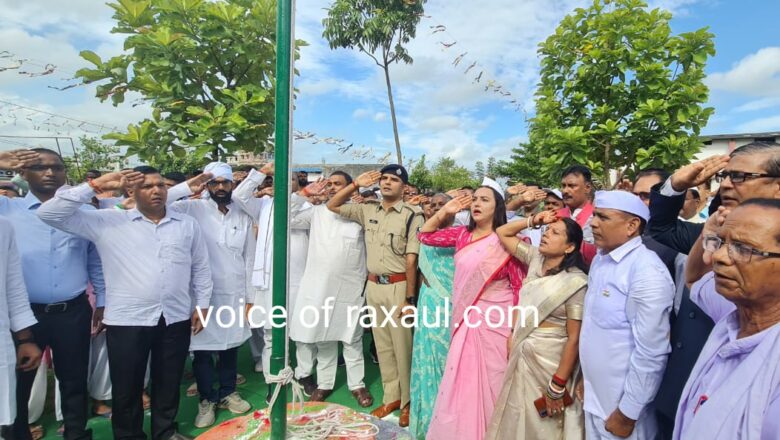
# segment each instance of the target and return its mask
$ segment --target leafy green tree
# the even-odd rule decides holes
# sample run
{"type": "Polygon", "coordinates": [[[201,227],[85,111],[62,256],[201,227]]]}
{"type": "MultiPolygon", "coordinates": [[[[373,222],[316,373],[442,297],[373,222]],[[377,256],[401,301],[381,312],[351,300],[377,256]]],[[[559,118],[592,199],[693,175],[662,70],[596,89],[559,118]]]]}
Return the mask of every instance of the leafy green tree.
{"type": "Polygon", "coordinates": [[[202,171],[204,166],[209,162],[209,159],[192,154],[187,154],[182,157],[173,155],[155,156],[150,157],[147,163],[151,166],[157,168],[163,175],[171,172],[180,172],[189,175],[198,173],[202,171]]]}
{"type": "Polygon", "coordinates": [[[331,48],[356,48],[370,57],[384,72],[394,135],[398,164],[404,164],[402,155],[390,77],[390,65],[397,62],[410,64],[414,61],[403,45],[415,37],[417,26],[423,14],[423,5],[426,0],[335,0],[328,10],[328,15],[323,21],[324,30],[323,35],[328,41],[331,48]]]}
{"type": "Polygon", "coordinates": [[[409,182],[421,190],[429,190],[433,188],[431,171],[427,168],[426,161],[426,156],[424,153],[419,160],[414,165],[411,169],[409,177],[409,182]]]}
{"type": "Polygon", "coordinates": [[[125,166],[126,162],[123,157],[118,146],[102,142],[96,138],[83,136],[80,139],[81,148],[77,150],[74,156],[69,156],[64,158],[66,163],[69,181],[74,182],[80,182],[84,181],[86,171],[94,169],[102,172],[111,171],[125,166]]]}
{"type": "Polygon", "coordinates": [[[439,160],[433,167],[431,171],[431,178],[432,188],[439,191],[446,191],[461,188],[465,186],[476,186],[477,184],[472,177],[468,169],[462,166],[457,165],[455,161],[447,156],[439,160]]]}
{"type": "Polygon", "coordinates": [[[541,158],[541,171],[550,177],[556,175],[562,167],[577,163],[589,166],[604,186],[611,186],[611,172],[630,175],[641,167],[658,166],[674,169],[686,163],[702,146],[699,135],[714,110],[701,106],[708,100],[708,89],[703,83],[706,60],[715,53],[712,34],[705,29],[673,35],[669,23],[672,13],[658,9],[649,10],[643,0],[594,0],[589,9],[580,8],[563,19],[553,35],[540,45],[541,80],[536,93],[536,115],[530,120],[528,148],[532,157],[541,158]]]}
{"type": "Polygon", "coordinates": [[[532,148],[526,143],[522,143],[512,150],[512,154],[510,160],[504,161],[500,161],[496,164],[495,173],[497,177],[508,177],[512,183],[521,182],[536,182],[543,185],[555,187],[559,186],[559,175],[553,171],[552,174],[543,172],[540,168],[541,158],[537,155],[538,151],[532,148]]]}
{"type": "Polygon", "coordinates": [[[474,180],[477,181],[481,182],[484,178],[486,174],[485,167],[484,163],[482,161],[478,161],[475,163],[475,167],[473,175],[474,180]]]}
{"type": "Polygon", "coordinates": [[[110,133],[104,137],[116,140],[117,145],[129,147],[126,154],[139,156],[142,160],[169,155],[184,158],[189,152],[199,157],[210,155],[215,159],[239,150],[258,152],[271,148],[274,129],[275,24],[277,6],[274,0],[119,0],[108,4],[114,11],[113,19],[117,21],[111,32],[127,35],[124,45],[125,53],[103,60],[95,52],[81,51],[81,57],[93,64],[94,68],[80,69],[75,76],[85,83],[98,83],[96,95],[102,102],[110,98],[115,106],[123,103],[128,92],[137,93],[153,107],[152,117],[128,126],[126,133],[110,133]]]}

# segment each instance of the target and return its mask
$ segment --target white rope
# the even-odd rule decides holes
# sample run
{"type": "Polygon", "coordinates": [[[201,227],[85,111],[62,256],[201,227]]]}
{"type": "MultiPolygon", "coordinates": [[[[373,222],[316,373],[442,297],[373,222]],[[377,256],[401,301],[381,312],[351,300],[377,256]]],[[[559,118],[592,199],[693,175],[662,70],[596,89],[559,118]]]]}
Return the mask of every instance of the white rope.
{"type": "Polygon", "coordinates": [[[292,402],[293,412],[296,412],[296,401],[297,403],[298,412],[302,412],[304,400],[303,388],[298,382],[294,380],[294,370],[288,365],[277,374],[279,375],[267,374],[267,381],[268,385],[275,385],[274,390],[268,408],[269,414],[279,395],[286,385],[290,384],[292,388],[292,402]]]}
{"type": "Polygon", "coordinates": [[[379,434],[380,430],[375,424],[367,421],[358,421],[351,423],[344,424],[342,415],[345,413],[345,408],[330,408],[321,412],[305,415],[308,419],[305,424],[295,425],[288,425],[288,434],[287,438],[298,440],[324,440],[332,436],[337,436],[340,438],[359,439],[363,438],[368,439],[373,439],[379,434]]]}

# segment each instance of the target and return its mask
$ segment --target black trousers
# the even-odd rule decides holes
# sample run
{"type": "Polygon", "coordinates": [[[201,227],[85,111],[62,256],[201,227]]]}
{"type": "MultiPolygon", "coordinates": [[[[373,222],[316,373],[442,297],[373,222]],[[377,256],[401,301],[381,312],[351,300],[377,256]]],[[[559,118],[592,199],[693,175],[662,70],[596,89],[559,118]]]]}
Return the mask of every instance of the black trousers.
{"type": "Polygon", "coordinates": [[[133,326],[107,326],[106,338],[112,385],[112,429],[115,440],[143,440],[147,438],[143,431],[143,406],[142,397],[147,361],[151,353],[150,377],[151,381],[151,432],[153,440],[166,440],[176,433],[177,426],[175,421],[179,406],[180,388],[184,365],[189,349],[191,333],[191,324],[189,320],[167,325],[162,317],[155,327],[133,326]]]}
{"type": "MultiPolygon", "coordinates": [[[[85,294],[70,304],[66,310],[58,313],[49,313],[35,311],[35,316],[38,322],[31,329],[36,342],[42,351],[47,346],[52,349],[55,376],[59,381],[64,428],[64,439],[69,440],[92,439],[92,431],[86,428],[88,417],[87,407],[88,399],[87,380],[88,376],[91,330],[92,309],[85,294]]],[[[17,413],[13,429],[16,440],[30,440],[31,436],[28,425],[28,403],[37,370],[29,372],[17,371],[16,405],[17,413]]]]}

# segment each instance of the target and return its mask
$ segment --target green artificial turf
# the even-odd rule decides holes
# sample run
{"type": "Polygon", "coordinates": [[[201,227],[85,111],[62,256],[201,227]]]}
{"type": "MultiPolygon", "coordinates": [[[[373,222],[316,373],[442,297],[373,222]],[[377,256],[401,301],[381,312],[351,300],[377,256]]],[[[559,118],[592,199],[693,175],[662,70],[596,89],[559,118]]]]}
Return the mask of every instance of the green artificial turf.
{"type": "MultiPolygon", "coordinates": [[[[339,366],[334,393],[326,401],[339,404],[367,413],[382,404],[382,386],[378,366],[372,363],[368,349],[370,334],[364,338],[365,366],[365,383],[374,398],[374,405],[369,408],[361,408],[350,393],[346,383],[346,370],[339,366]]],[[[239,392],[252,406],[254,410],[267,407],[265,400],[267,389],[263,374],[254,372],[254,363],[248,345],[244,344],[239,350],[239,373],[243,374],[247,379],[246,383],[238,387],[239,392]]],[[[177,420],[180,432],[195,437],[208,429],[197,429],[193,427],[194,418],[197,413],[198,397],[185,397],[186,389],[193,383],[194,379],[183,379],[181,386],[181,400],[177,420]]],[[[93,436],[95,440],[112,439],[110,419],[94,417],[89,420],[88,426],[93,430],[93,436]]],[[[44,426],[46,430],[45,438],[55,440],[61,438],[56,434],[59,424],[55,419],[51,402],[47,402],[45,413],[38,422],[44,426]]],[[[218,409],[216,425],[235,416],[228,411],[218,409]]],[[[145,414],[144,427],[145,431],[149,436],[150,411],[146,410],[145,414]]],[[[294,365],[294,344],[291,343],[291,365],[294,365]]],[[[188,359],[185,372],[191,371],[188,359]]],[[[51,389],[47,396],[52,399],[54,394],[51,389]]]]}

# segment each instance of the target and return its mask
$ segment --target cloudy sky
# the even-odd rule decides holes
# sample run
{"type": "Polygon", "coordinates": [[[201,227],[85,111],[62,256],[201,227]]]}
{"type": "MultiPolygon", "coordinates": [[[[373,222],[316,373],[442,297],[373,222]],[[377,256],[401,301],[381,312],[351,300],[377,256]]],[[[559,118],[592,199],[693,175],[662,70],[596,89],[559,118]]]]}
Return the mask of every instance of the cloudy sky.
{"type": "MultiPolygon", "coordinates": [[[[575,8],[589,4],[589,0],[491,0],[486,2],[429,0],[415,40],[408,46],[415,64],[393,66],[392,70],[402,147],[406,158],[450,156],[467,167],[490,156],[506,159],[512,147],[527,137],[526,117],[533,112],[533,91],[538,78],[537,44],[553,32],[560,19],[575,8]],[[482,72],[479,83],[473,81],[482,72]]],[[[112,10],[101,0],[0,0],[0,135],[41,136],[63,136],[98,135],[149,116],[149,106],[130,100],[117,108],[94,98],[94,87],[81,87],[60,91],[85,63],[77,53],[88,48],[105,58],[121,52],[123,37],[110,34],[112,10]],[[16,65],[18,59],[26,59],[20,69],[1,70],[16,65]],[[49,66],[56,66],[53,74],[37,76],[49,66]]],[[[374,161],[395,150],[383,74],[366,55],[350,50],[330,50],[322,37],[321,21],[331,0],[298,0],[296,16],[296,36],[309,42],[297,66],[301,73],[295,82],[300,91],[293,123],[298,131],[315,134],[315,139],[342,139],[342,145],[355,144],[347,153],[340,153],[337,145],[297,141],[294,148],[294,162],[301,163],[374,161]]],[[[717,109],[704,133],[712,134],[780,130],[780,43],[776,29],[780,2],[773,0],[654,0],[650,3],[673,11],[672,31],[680,33],[708,26],[716,36],[717,55],[707,65],[710,104],[717,109]]],[[[0,138],[0,151],[27,145],[56,146],[50,139],[0,138]]]]}

